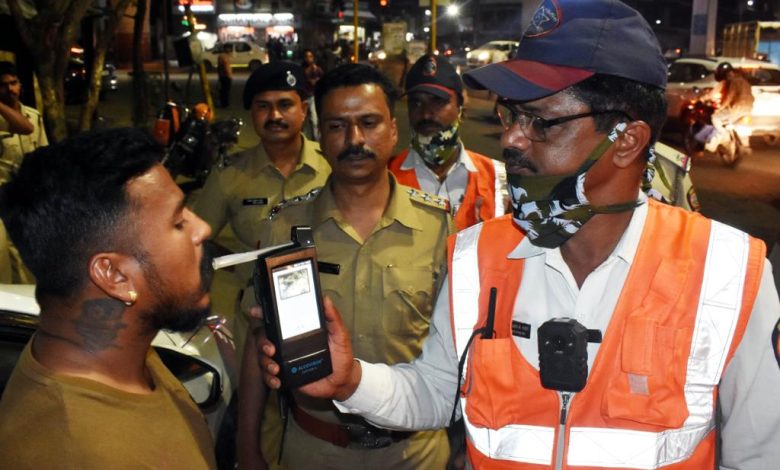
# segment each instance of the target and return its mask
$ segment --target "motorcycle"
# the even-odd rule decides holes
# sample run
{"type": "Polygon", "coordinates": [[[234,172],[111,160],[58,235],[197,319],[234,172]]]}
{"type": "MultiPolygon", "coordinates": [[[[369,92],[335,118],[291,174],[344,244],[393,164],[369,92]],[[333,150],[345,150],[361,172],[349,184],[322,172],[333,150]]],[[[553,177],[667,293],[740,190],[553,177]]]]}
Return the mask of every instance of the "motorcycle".
{"type": "MultiPolygon", "coordinates": [[[[701,96],[691,99],[683,116],[684,127],[683,134],[683,145],[686,153],[693,155],[700,151],[704,150],[704,143],[713,137],[714,133],[719,132],[713,127],[712,116],[718,108],[718,101],[701,96]]],[[[733,166],[739,158],[752,154],[749,139],[752,132],[749,124],[750,116],[745,116],[734,122],[725,122],[725,128],[728,139],[722,139],[715,152],[727,166],[733,166]]]]}
{"type": "Polygon", "coordinates": [[[198,103],[191,109],[174,101],[169,101],[162,108],[154,125],[153,134],[156,141],[166,149],[162,162],[182,189],[187,194],[203,186],[208,175],[213,167],[223,168],[230,165],[229,149],[238,142],[242,120],[238,118],[230,118],[212,122],[212,114],[210,108],[204,103],[198,103]]]}

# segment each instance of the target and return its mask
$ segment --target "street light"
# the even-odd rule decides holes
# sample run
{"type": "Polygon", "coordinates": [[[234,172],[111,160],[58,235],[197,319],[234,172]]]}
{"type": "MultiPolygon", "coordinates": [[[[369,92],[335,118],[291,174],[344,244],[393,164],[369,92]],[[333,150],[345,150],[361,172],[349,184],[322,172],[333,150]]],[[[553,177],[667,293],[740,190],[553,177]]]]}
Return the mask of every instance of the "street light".
{"type": "Polygon", "coordinates": [[[457,17],[459,14],[459,6],[454,4],[449,4],[446,10],[446,14],[451,17],[457,17]]]}

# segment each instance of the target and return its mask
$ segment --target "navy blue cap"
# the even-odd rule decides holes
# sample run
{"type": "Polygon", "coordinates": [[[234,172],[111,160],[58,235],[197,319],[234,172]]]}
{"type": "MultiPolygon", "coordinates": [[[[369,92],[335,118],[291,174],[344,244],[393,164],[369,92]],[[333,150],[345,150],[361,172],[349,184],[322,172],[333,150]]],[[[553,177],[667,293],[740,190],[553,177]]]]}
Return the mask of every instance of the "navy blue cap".
{"type": "Polygon", "coordinates": [[[449,90],[453,92],[457,95],[462,97],[463,85],[462,81],[454,66],[446,59],[431,54],[427,54],[419,58],[408,72],[405,83],[405,94],[419,91],[429,93],[442,98],[450,98],[449,90]]]}
{"type": "Polygon", "coordinates": [[[504,98],[520,101],[531,101],[556,93],[598,73],[626,78],[664,89],[667,82],[667,67],[656,37],[645,19],[634,9],[617,0],[544,0],[533,16],[531,23],[525,32],[515,55],[508,60],[479,68],[464,74],[464,81],[469,87],[489,90],[504,98]]]}
{"type": "Polygon", "coordinates": [[[288,61],[275,61],[259,66],[248,78],[243,91],[243,101],[245,109],[249,109],[255,95],[262,92],[271,90],[276,91],[297,91],[303,99],[308,98],[309,94],[306,81],[302,67],[296,63],[288,61]]]}
{"type": "Polygon", "coordinates": [[[12,62],[8,61],[0,61],[0,75],[11,75],[18,76],[17,71],[15,66],[12,62]]]}

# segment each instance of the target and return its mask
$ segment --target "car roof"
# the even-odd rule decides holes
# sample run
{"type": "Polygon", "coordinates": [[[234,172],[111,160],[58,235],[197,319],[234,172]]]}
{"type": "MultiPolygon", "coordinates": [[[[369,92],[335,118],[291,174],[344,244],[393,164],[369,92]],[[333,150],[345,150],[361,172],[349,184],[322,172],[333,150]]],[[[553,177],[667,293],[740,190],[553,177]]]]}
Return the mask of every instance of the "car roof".
{"type": "Polygon", "coordinates": [[[759,67],[780,70],[780,67],[774,63],[756,60],[755,59],[732,57],[683,57],[676,60],[674,63],[693,63],[703,65],[714,70],[714,69],[719,63],[728,62],[737,67],[759,67]]]}
{"type": "Polygon", "coordinates": [[[482,46],[483,46],[491,44],[518,44],[519,42],[520,41],[506,40],[495,40],[482,44],[482,46]]]}

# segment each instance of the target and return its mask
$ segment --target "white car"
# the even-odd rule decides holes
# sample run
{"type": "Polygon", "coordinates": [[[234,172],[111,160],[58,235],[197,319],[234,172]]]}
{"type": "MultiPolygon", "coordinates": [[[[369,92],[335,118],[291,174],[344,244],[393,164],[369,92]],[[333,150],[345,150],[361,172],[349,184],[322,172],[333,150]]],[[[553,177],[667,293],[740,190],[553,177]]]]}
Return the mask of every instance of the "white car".
{"type": "Polygon", "coordinates": [[[218,56],[222,51],[225,45],[233,45],[233,51],[230,55],[230,62],[233,68],[248,68],[251,72],[264,63],[268,63],[268,54],[265,48],[255,43],[247,41],[227,41],[216,43],[214,47],[202,53],[202,59],[206,66],[207,70],[212,71],[217,69],[218,60],[218,56]]]}
{"type": "Polygon", "coordinates": [[[471,68],[483,66],[489,64],[503,61],[512,57],[519,45],[519,41],[495,40],[482,45],[479,47],[468,52],[466,56],[467,67],[471,68]]]}
{"type": "Polygon", "coordinates": [[[780,142],[780,67],[774,64],[750,59],[719,57],[710,58],[681,58],[670,64],[666,94],[668,106],[667,113],[668,121],[672,124],[681,124],[685,119],[687,110],[693,101],[708,95],[716,98],[720,87],[714,76],[714,71],[719,63],[728,62],[742,73],[752,86],[752,92],[755,99],[751,120],[746,124],[753,136],[761,136],[769,144],[780,142]]]}

